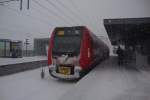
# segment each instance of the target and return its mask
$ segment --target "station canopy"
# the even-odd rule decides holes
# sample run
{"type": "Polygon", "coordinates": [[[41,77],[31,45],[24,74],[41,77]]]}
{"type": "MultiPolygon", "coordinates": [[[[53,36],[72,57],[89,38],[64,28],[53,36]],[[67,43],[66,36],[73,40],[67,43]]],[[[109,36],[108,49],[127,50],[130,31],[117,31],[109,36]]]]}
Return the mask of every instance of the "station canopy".
{"type": "Polygon", "coordinates": [[[150,44],[150,16],[148,19],[148,17],[146,18],[129,18],[113,19],[104,19],[104,25],[110,40],[112,45],[117,45],[117,43],[121,41],[121,43],[125,44],[126,45],[135,45],[140,44],[146,42],[146,43],[149,42],[150,44]]]}

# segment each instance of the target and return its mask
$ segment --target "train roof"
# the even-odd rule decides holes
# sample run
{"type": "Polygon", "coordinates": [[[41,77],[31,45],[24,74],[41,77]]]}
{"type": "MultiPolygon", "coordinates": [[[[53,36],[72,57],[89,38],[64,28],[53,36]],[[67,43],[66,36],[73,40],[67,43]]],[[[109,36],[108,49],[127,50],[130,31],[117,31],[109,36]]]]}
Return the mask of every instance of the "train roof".
{"type": "Polygon", "coordinates": [[[104,25],[109,37],[112,44],[112,45],[116,45],[117,41],[123,41],[124,44],[136,44],[136,43],[141,41],[145,39],[150,37],[150,17],[147,17],[143,18],[128,18],[112,19],[104,19],[104,25]]]}

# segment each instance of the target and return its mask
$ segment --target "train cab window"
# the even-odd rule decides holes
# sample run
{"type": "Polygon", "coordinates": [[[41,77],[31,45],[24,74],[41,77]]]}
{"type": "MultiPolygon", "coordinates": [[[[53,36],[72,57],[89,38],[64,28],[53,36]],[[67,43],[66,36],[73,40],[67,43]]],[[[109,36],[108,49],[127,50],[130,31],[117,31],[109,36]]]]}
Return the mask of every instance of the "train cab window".
{"type": "Polygon", "coordinates": [[[54,37],[54,46],[53,51],[52,49],[54,55],[59,55],[66,54],[74,56],[74,55],[78,55],[80,51],[81,37],[80,31],[72,30],[60,30],[62,31],[57,31],[54,37]]]}

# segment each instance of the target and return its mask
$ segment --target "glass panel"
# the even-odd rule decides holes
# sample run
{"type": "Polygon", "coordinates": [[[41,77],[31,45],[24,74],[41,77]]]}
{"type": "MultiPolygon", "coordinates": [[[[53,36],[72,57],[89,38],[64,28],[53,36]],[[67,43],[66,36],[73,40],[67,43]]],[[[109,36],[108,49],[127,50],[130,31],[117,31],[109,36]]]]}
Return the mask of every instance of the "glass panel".
{"type": "Polygon", "coordinates": [[[6,42],[0,41],[0,56],[5,56],[5,44],[4,43],[6,42]]]}
{"type": "Polygon", "coordinates": [[[71,56],[78,55],[80,50],[81,41],[82,35],[82,31],[79,29],[70,28],[70,29],[65,28],[63,29],[57,30],[55,35],[54,36],[54,44],[53,53],[54,55],[58,55],[67,54],[71,56]]]}
{"type": "Polygon", "coordinates": [[[80,44],[81,38],[77,36],[71,36],[73,37],[67,36],[63,37],[55,37],[54,41],[54,45],[53,52],[55,54],[71,54],[69,53],[74,54],[78,54],[80,49],[80,44]]]}
{"type": "Polygon", "coordinates": [[[10,42],[6,42],[6,56],[10,56],[10,42]]]}

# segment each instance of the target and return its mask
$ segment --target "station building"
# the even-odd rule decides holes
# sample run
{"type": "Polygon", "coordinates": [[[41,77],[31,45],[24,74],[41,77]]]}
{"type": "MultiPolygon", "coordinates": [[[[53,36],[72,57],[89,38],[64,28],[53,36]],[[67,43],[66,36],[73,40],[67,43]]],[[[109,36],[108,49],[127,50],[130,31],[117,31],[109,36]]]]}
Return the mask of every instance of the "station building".
{"type": "Polygon", "coordinates": [[[27,42],[24,42],[20,40],[3,39],[0,39],[0,57],[9,58],[17,58],[25,56],[47,56],[48,46],[49,42],[49,38],[34,38],[33,42],[34,40],[34,42],[35,43],[31,44],[30,43],[26,41],[27,42]],[[33,49],[29,48],[28,44],[29,45],[34,45],[32,46],[34,47],[33,49]]]}
{"type": "Polygon", "coordinates": [[[9,39],[0,39],[0,57],[10,57],[15,58],[22,57],[22,41],[13,41],[9,39]]]}

